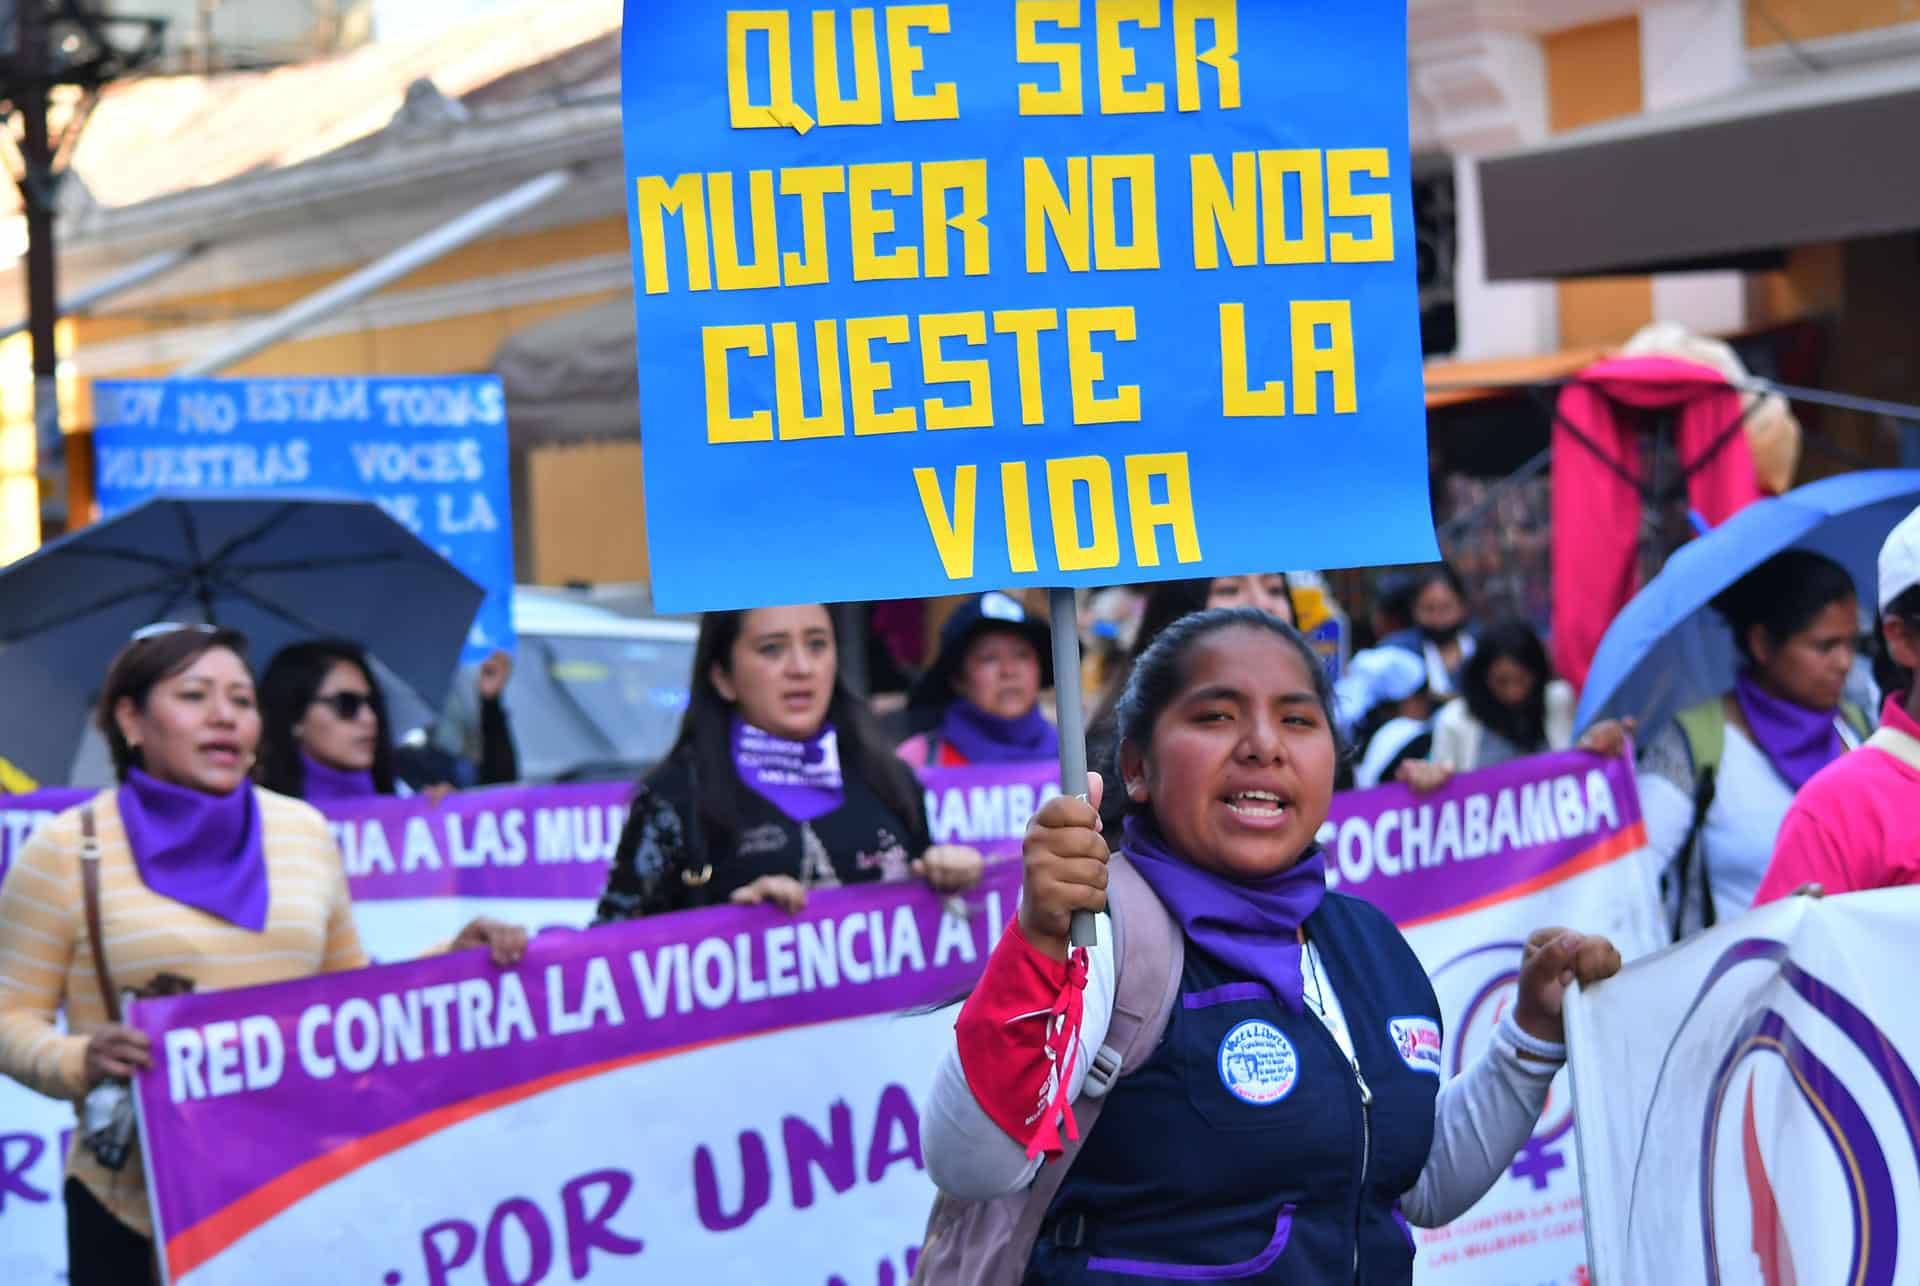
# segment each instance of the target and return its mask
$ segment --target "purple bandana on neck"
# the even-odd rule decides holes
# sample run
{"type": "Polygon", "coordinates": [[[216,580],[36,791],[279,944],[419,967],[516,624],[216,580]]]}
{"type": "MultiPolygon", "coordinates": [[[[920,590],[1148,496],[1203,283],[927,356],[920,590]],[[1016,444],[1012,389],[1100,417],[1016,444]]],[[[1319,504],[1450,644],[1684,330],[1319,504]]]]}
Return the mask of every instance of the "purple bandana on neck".
{"type": "Polygon", "coordinates": [[[1156,830],[1131,816],[1124,823],[1124,853],[1180,925],[1187,940],[1218,961],[1264,982],[1278,999],[1297,1012],[1303,1011],[1302,951],[1297,930],[1320,905],[1326,892],[1324,855],[1316,844],[1288,871],[1252,881],[1235,881],[1190,863],[1167,848],[1156,830]]]}
{"type": "Polygon", "coordinates": [[[1820,770],[1845,753],[1845,745],[1836,726],[1836,711],[1816,711],[1765,692],[1749,673],[1743,671],[1736,680],[1733,693],[1755,742],[1776,770],[1797,791],[1820,770]]]}
{"type": "Polygon", "coordinates": [[[319,761],[302,751],[300,756],[303,768],[303,798],[310,803],[332,802],[376,797],[377,793],[372,771],[351,771],[334,768],[319,761]]]}
{"type": "Polygon", "coordinates": [[[993,715],[962,699],[957,699],[947,705],[938,733],[941,739],[952,746],[971,764],[1040,762],[1058,758],[1058,730],[1035,707],[1019,718],[1007,719],[993,715]]]}
{"type": "Polygon", "coordinates": [[[735,716],[732,727],[732,753],[741,780],[795,822],[807,822],[838,809],[844,801],[844,789],[835,728],[827,722],[813,738],[794,742],[766,732],[735,716]]]}
{"type": "Polygon", "coordinates": [[[260,814],[251,784],[225,795],[214,795],[159,780],[134,767],[117,793],[117,802],[133,859],[143,882],[152,891],[255,932],[263,931],[267,922],[269,887],[260,814]]]}

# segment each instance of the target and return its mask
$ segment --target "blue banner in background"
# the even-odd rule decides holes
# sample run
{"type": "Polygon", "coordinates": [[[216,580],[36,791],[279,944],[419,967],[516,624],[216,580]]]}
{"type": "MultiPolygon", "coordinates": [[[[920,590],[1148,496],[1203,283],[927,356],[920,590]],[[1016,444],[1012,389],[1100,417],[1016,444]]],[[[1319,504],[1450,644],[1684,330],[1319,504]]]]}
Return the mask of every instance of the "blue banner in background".
{"type": "Polygon", "coordinates": [[[473,624],[463,659],[472,662],[515,643],[510,609],[514,572],[508,442],[503,391],[497,376],[464,376],[100,381],[95,384],[96,493],[104,517],[156,494],[214,494],[233,491],[330,491],[373,500],[487,590],[487,596],[473,624]]]}
{"type": "Polygon", "coordinates": [[[1129,0],[994,0],[885,6],[829,0],[741,5],[626,0],[622,92],[654,600],[662,611],[891,597],[1424,561],[1438,556],[1430,516],[1408,140],[1405,0],[1129,0]]]}

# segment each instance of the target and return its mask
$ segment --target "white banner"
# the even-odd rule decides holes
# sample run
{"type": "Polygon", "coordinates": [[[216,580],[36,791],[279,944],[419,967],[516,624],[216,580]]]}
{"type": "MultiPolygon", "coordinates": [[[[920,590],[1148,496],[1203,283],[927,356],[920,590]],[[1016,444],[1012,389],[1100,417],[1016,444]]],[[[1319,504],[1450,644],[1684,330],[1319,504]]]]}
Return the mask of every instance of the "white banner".
{"type": "Polygon", "coordinates": [[[1814,1286],[1818,1283],[1894,1286],[1920,1281],[1920,1018],[1912,1002],[1920,888],[1777,902],[1637,964],[1573,1000],[1569,1012],[1595,1281],[1607,1285],[1684,1281],[1718,1286],[1814,1286]]]}
{"type": "MultiPolygon", "coordinates": [[[[1329,855],[1330,885],[1380,906],[1399,925],[1432,979],[1444,1024],[1443,1076],[1454,1077],[1481,1056],[1500,1017],[1513,1002],[1524,940],[1537,927],[1561,926],[1609,936],[1628,960],[1655,950],[1663,942],[1633,773],[1629,761],[1568,753],[1531,758],[1457,777],[1443,790],[1419,797],[1398,786],[1336,796],[1331,820],[1319,836],[1329,855]]],[[[1581,1281],[1586,1255],[1569,1083],[1563,1072],[1531,1140],[1479,1204],[1445,1228],[1417,1230],[1416,1286],[1560,1286],[1581,1281]]]]}

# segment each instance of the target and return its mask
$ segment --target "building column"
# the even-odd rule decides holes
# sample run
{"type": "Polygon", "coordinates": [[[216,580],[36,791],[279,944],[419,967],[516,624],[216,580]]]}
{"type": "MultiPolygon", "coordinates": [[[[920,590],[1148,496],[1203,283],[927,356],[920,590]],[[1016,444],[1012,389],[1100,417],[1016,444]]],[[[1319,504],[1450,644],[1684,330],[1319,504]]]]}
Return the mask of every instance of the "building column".
{"type": "Polygon", "coordinates": [[[1523,33],[1488,29],[1474,5],[1430,6],[1414,29],[1409,71],[1417,144],[1449,153],[1454,169],[1456,228],[1455,306],[1459,329],[1455,357],[1462,360],[1538,354],[1558,347],[1554,286],[1550,282],[1492,283],[1486,279],[1478,157],[1539,141],[1547,132],[1545,67],[1538,39],[1523,33]]]}
{"type": "MultiPolygon", "coordinates": [[[[1649,0],[1640,16],[1642,85],[1645,111],[1657,112],[1736,91],[1746,79],[1744,8],[1741,0],[1649,0]]],[[[1746,284],[1738,271],[1656,274],[1652,280],[1654,319],[1680,323],[1699,334],[1729,334],[1745,329],[1748,321],[1746,284]]]]}

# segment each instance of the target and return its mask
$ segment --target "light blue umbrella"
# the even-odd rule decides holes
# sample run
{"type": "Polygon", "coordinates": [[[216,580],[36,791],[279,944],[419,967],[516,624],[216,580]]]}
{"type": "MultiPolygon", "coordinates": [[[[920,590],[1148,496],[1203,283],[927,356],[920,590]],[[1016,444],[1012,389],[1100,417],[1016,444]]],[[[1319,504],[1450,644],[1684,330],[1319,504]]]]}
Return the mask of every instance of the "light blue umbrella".
{"type": "Polygon", "coordinates": [[[1577,725],[1583,729],[1604,718],[1634,716],[1644,731],[1656,728],[1687,707],[1729,690],[1736,672],[1737,654],[1731,632],[1709,603],[1751,569],[1784,550],[1801,549],[1826,555],[1847,569],[1869,611],[1877,602],[1877,557],[1891,529],[1920,503],[1920,470],[1878,470],[1835,476],[1750,505],[1717,527],[1680,548],[1616,618],[1599,644],[1580,703],[1577,725]]]}
{"type": "Polygon", "coordinates": [[[346,638],[366,648],[386,677],[398,677],[433,709],[443,701],[484,590],[378,506],[359,498],[277,493],[272,495],[158,497],[62,538],[0,572],[0,692],[6,693],[8,717],[0,734],[0,754],[45,782],[64,782],[107,665],[135,630],[158,621],[214,622],[246,634],[258,668],[285,644],[317,637],[346,638]]]}

